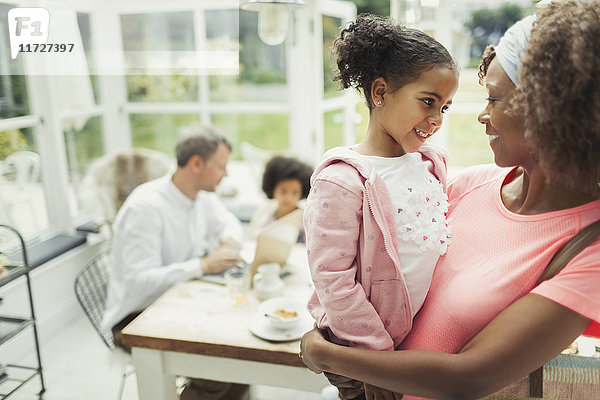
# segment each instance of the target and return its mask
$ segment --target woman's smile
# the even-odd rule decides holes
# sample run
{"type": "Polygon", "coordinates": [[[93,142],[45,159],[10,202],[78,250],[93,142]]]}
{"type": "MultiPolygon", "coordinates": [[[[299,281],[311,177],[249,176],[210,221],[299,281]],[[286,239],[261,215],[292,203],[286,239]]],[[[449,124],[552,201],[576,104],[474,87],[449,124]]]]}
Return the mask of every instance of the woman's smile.
{"type": "Polygon", "coordinates": [[[492,143],[499,138],[499,135],[488,135],[488,139],[490,144],[492,143]]]}

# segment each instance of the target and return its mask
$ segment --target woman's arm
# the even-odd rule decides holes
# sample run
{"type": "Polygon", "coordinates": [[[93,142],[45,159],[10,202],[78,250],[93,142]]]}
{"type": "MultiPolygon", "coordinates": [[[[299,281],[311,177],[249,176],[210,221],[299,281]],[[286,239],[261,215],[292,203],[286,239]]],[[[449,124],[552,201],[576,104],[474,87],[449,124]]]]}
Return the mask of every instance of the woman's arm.
{"type": "Polygon", "coordinates": [[[528,294],[514,303],[496,317],[457,354],[420,350],[411,350],[391,352],[380,352],[342,347],[327,342],[319,332],[314,330],[304,335],[302,342],[302,354],[306,365],[315,372],[326,371],[348,376],[395,392],[426,397],[452,399],[477,398],[491,393],[515,381],[556,356],[584,331],[591,321],[577,313],[541,296],[528,294]]]}

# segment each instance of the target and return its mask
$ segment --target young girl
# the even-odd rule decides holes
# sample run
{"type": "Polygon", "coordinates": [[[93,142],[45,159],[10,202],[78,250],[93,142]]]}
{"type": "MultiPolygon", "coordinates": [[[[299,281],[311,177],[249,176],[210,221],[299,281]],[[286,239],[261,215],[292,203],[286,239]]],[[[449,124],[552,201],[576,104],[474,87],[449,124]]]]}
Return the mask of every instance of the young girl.
{"type": "MultiPolygon", "coordinates": [[[[262,189],[268,199],[273,199],[258,210],[253,216],[249,228],[251,237],[256,237],[260,230],[270,223],[289,214],[297,209],[301,206],[299,202],[307,197],[310,189],[310,178],[313,171],[312,167],[294,158],[279,156],[275,156],[266,164],[262,179],[262,189]]],[[[304,241],[304,236],[302,231],[299,237],[299,241],[304,241]]]]}
{"type": "MultiPolygon", "coordinates": [[[[425,141],[438,130],[459,82],[456,62],[441,44],[421,31],[395,25],[386,19],[371,15],[360,15],[335,41],[334,50],[339,70],[336,77],[344,88],[353,87],[363,92],[371,116],[364,141],[356,146],[329,150],[313,175],[304,217],[308,258],[315,290],[307,306],[320,328],[327,330],[332,341],[354,347],[393,351],[412,328],[412,320],[424,301],[436,263],[449,244],[450,231],[445,216],[448,204],[444,193],[446,178],[446,151],[425,141]]],[[[333,376],[327,376],[340,390],[342,398],[364,398],[363,385],[333,376]]],[[[364,384],[364,391],[392,399],[390,392],[364,384]]]]}

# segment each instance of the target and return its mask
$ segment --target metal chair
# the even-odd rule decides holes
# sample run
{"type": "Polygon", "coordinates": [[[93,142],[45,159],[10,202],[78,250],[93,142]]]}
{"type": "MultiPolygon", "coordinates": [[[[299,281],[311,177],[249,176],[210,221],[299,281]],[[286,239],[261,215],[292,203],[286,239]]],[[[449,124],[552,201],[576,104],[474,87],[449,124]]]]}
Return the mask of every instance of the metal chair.
{"type": "MultiPolygon", "coordinates": [[[[112,350],[116,350],[111,330],[102,328],[101,323],[106,303],[108,280],[109,282],[110,250],[107,249],[102,251],[88,262],[77,275],[75,279],[74,286],[76,296],[85,314],[106,346],[112,350]]],[[[123,394],[126,378],[136,372],[132,365],[129,361],[123,368],[117,399],[120,400],[123,394]]]]}

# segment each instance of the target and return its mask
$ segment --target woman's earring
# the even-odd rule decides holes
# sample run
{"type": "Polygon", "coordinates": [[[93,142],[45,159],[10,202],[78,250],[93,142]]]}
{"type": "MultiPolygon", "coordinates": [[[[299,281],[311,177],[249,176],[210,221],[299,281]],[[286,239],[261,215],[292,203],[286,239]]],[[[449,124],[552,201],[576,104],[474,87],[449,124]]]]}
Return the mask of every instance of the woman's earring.
{"type": "Polygon", "coordinates": [[[381,106],[382,105],[382,101],[381,100],[377,100],[376,104],[377,106],[381,106]]]}

